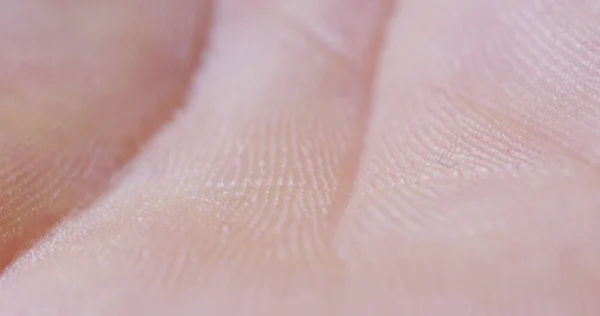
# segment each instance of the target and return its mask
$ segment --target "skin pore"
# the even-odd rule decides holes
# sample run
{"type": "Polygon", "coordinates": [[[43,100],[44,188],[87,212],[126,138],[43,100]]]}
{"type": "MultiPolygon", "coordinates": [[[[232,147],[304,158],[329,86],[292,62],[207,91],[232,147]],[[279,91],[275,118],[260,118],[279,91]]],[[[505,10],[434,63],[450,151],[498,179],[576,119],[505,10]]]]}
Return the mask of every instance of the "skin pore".
{"type": "Polygon", "coordinates": [[[458,0],[287,0],[96,0],[90,1],[10,0],[0,3],[0,235],[0,315],[474,315],[600,315],[600,153],[600,2],[589,0],[458,0]]]}

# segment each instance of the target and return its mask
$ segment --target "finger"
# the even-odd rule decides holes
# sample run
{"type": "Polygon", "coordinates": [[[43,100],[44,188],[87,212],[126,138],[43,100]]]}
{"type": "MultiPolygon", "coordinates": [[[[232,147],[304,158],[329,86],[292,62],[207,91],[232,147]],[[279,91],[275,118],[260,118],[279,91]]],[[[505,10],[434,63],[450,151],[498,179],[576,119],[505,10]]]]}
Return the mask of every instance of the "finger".
{"type": "Polygon", "coordinates": [[[3,1],[0,5],[0,139],[0,271],[20,248],[65,214],[90,202],[107,187],[110,176],[129,159],[152,133],[168,118],[171,111],[181,104],[187,80],[196,60],[201,17],[205,1],[144,1],[140,0],[114,1],[61,1],[28,0],[24,1],[3,1]]]}
{"type": "Polygon", "coordinates": [[[433,1],[404,1],[400,17],[393,22],[384,53],[371,126],[352,199],[341,220],[335,241],[341,257],[357,275],[354,286],[366,294],[360,298],[383,309],[402,308],[407,314],[430,315],[544,315],[548,313],[596,315],[600,308],[595,298],[600,289],[600,254],[597,241],[600,224],[597,171],[600,118],[600,102],[595,97],[600,91],[598,3],[591,1],[491,1],[483,3],[475,1],[451,2],[433,1]]]}
{"type": "Polygon", "coordinates": [[[355,167],[369,101],[369,81],[377,35],[386,12],[384,2],[344,1],[255,1],[251,6],[241,1],[224,1],[219,4],[210,46],[192,98],[171,126],[159,135],[135,161],[116,191],[99,201],[98,205],[61,225],[52,236],[10,270],[1,286],[3,301],[0,313],[10,313],[61,310],[63,315],[75,315],[102,307],[105,314],[183,315],[212,314],[298,314],[329,304],[325,291],[297,293],[309,296],[311,301],[297,309],[285,304],[284,288],[304,289],[314,282],[326,282],[336,262],[328,245],[330,212],[344,203],[347,178],[355,167]],[[246,297],[256,298],[255,306],[241,304],[246,297]],[[65,273],[77,277],[54,278],[65,273]],[[284,302],[272,301],[275,296],[284,302]],[[95,294],[110,293],[110,297],[95,294]]]}

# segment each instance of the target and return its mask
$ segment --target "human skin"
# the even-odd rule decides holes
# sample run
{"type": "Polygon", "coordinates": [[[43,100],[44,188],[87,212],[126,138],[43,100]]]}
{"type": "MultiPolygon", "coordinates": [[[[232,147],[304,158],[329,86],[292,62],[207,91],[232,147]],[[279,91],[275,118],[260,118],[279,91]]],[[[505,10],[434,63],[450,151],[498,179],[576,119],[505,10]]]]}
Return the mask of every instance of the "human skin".
{"type": "Polygon", "coordinates": [[[0,316],[59,315],[340,315],[493,316],[600,315],[600,2],[593,0],[400,0],[222,0],[97,0],[85,1],[7,0],[0,2],[0,265],[0,316]]]}

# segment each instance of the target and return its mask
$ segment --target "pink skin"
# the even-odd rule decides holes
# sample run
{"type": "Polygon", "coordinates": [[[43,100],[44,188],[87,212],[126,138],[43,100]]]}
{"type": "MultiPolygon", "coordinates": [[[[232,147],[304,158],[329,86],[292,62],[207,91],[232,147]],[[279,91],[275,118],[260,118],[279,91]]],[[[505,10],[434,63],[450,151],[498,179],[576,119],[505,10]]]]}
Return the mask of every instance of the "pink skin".
{"type": "Polygon", "coordinates": [[[600,128],[600,10],[598,1],[470,0],[373,0],[223,0],[209,4],[200,0],[8,1],[0,4],[0,40],[8,42],[0,53],[0,97],[7,105],[0,108],[0,233],[0,261],[7,267],[0,280],[0,315],[425,315],[524,315],[600,315],[600,184],[598,175],[600,128]]]}
{"type": "Polygon", "coordinates": [[[0,91],[0,210],[0,271],[15,256],[15,252],[34,239],[62,217],[91,203],[106,190],[112,174],[125,164],[171,115],[174,110],[182,105],[187,84],[197,64],[201,29],[195,26],[206,20],[201,18],[201,3],[180,0],[151,4],[145,0],[108,0],[74,1],[22,0],[1,2],[0,7],[0,91]]]}

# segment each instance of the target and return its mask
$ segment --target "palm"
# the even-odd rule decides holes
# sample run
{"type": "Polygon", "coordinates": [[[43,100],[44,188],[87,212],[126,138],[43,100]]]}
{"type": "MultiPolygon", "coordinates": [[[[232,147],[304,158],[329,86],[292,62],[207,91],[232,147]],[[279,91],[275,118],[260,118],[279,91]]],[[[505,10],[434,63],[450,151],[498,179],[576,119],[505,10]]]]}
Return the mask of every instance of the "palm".
{"type": "Polygon", "coordinates": [[[403,1],[317,0],[261,1],[223,0],[210,6],[200,0],[11,1],[0,4],[0,267],[7,267],[0,281],[0,315],[30,315],[201,315],[598,315],[600,308],[594,297],[600,290],[598,143],[600,139],[600,5],[594,1],[403,1]]]}

